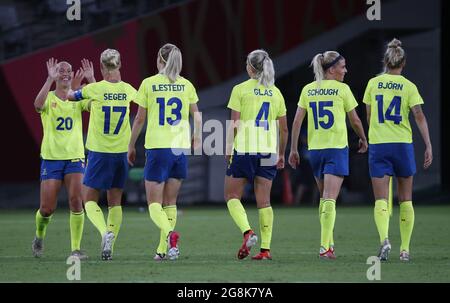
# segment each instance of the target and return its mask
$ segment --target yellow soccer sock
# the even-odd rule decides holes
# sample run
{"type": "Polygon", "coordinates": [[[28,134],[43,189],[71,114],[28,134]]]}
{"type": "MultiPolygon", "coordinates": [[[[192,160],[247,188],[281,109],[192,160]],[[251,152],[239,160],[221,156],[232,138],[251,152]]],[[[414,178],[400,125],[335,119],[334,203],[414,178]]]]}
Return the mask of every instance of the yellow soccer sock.
{"type": "Polygon", "coordinates": [[[331,199],[324,199],[322,212],[321,217],[321,246],[328,250],[330,245],[331,237],[333,232],[335,221],[336,215],[335,204],[335,200],[331,199]]]}
{"type": "Polygon", "coordinates": [[[385,242],[383,241],[388,238],[389,220],[388,202],[384,199],[380,199],[375,201],[374,213],[374,217],[377,229],[379,233],[380,240],[380,244],[381,243],[385,242]]]}
{"type": "Polygon", "coordinates": [[[85,215],[84,217],[84,211],[78,212],[76,212],[70,211],[70,223],[71,245],[71,249],[72,251],[76,250],[80,250],[81,246],[81,241],[83,232],[85,215]]]}
{"type": "Polygon", "coordinates": [[[44,239],[46,235],[46,230],[49,223],[51,219],[52,215],[51,215],[47,217],[43,217],[38,208],[35,218],[36,226],[36,237],[40,239],[44,239]]]}
{"type": "MultiPolygon", "coordinates": [[[[175,205],[171,205],[163,207],[163,209],[167,216],[172,228],[172,230],[175,229],[177,217],[177,206],[175,205]]],[[[160,235],[160,240],[159,245],[157,249],[157,253],[161,254],[165,254],[167,250],[167,238],[165,237],[163,232],[161,230],[160,235]]]]}
{"type": "Polygon", "coordinates": [[[107,229],[105,219],[103,213],[101,209],[98,205],[97,202],[91,201],[89,201],[85,203],[85,208],[86,214],[89,219],[92,223],[97,229],[102,237],[106,233],[107,229]]]}
{"type": "Polygon", "coordinates": [[[172,228],[167,216],[167,215],[162,208],[161,204],[160,204],[156,202],[152,202],[148,207],[151,220],[154,222],[156,226],[160,229],[163,234],[165,239],[167,239],[167,237],[172,230],[172,228]]]}
{"type": "Polygon", "coordinates": [[[236,225],[238,226],[242,233],[247,232],[245,231],[251,230],[247,217],[246,212],[243,206],[240,201],[241,200],[235,199],[230,199],[227,203],[228,210],[236,225]]]}
{"type": "Polygon", "coordinates": [[[415,217],[414,210],[412,203],[412,201],[405,201],[400,203],[400,228],[401,242],[400,251],[406,250],[405,251],[409,252],[409,246],[414,224],[415,217]]]}
{"type": "MultiPolygon", "coordinates": [[[[321,219],[321,215],[323,208],[323,202],[326,200],[322,198],[320,198],[319,207],[319,222],[321,219]]],[[[333,229],[330,240],[329,246],[334,246],[334,229],[333,229]]]]}
{"type": "Polygon", "coordinates": [[[268,207],[262,208],[258,210],[259,214],[259,219],[261,238],[261,249],[265,249],[270,250],[271,238],[272,238],[273,218],[274,218],[273,211],[272,207],[268,207]]]}
{"type": "Polygon", "coordinates": [[[107,231],[109,231],[113,232],[114,236],[114,240],[112,248],[113,250],[115,242],[117,240],[118,234],[119,233],[122,222],[122,207],[119,205],[115,206],[113,206],[108,208],[107,229],[107,231]]]}

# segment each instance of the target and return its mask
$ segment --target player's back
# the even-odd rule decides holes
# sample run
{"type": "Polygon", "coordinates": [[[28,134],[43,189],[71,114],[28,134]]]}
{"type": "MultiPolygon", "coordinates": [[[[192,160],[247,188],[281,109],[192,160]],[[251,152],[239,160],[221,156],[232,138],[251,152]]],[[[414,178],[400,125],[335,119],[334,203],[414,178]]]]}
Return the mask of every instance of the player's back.
{"type": "Polygon", "coordinates": [[[306,110],[308,115],[308,149],[344,148],[348,145],[347,138],[346,113],[357,107],[357,103],[348,85],[344,83],[334,80],[323,80],[319,82],[315,81],[308,84],[303,88],[298,105],[306,110]]]}
{"type": "Polygon", "coordinates": [[[275,86],[266,87],[258,83],[258,80],[250,79],[235,86],[232,92],[228,106],[229,108],[240,112],[240,120],[241,124],[238,130],[235,141],[235,148],[238,152],[253,153],[257,152],[266,153],[276,153],[277,141],[277,119],[286,114],[286,110],[284,98],[279,89],[275,86]]]}
{"type": "Polygon", "coordinates": [[[141,106],[147,109],[147,129],[145,141],[145,148],[149,149],[158,148],[190,148],[190,136],[189,113],[190,105],[197,102],[198,98],[195,88],[190,81],[180,76],[175,82],[171,82],[167,76],[161,74],[157,74],[143,80],[137,95],[136,102],[141,106]]]}
{"type": "Polygon", "coordinates": [[[409,121],[409,116],[410,108],[415,105],[423,104],[423,100],[418,92],[417,87],[410,81],[401,75],[394,75],[385,73],[371,79],[368,83],[363,102],[371,106],[371,112],[369,132],[369,143],[373,144],[384,143],[412,143],[412,133],[409,121]]]}
{"type": "Polygon", "coordinates": [[[92,99],[87,141],[86,146],[91,151],[111,153],[120,153],[127,152],[131,133],[129,118],[129,105],[131,101],[135,99],[136,91],[131,85],[123,81],[117,82],[109,82],[104,80],[99,82],[90,84],[82,89],[83,98],[92,99]]]}

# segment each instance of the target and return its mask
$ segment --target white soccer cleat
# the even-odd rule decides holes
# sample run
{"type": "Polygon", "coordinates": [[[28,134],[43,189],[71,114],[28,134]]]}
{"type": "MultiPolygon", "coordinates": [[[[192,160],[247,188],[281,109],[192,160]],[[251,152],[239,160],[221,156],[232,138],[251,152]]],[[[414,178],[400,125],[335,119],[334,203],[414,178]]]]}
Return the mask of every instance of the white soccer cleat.
{"type": "Polygon", "coordinates": [[[409,252],[405,251],[407,250],[402,250],[400,254],[400,261],[407,262],[411,261],[410,260],[410,257],[409,252]]]}
{"type": "Polygon", "coordinates": [[[174,260],[178,259],[180,253],[177,245],[179,238],[179,234],[175,231],[173,231],[169,234],[168,239],[168,251],[167,255],[169,259],[170,260],[174,260]]]}
{"type": "Polygon", "coordinates": [[[70,256],[75,257],[76,257],[81,260],[85,260],[89,258],[88,257],[83,251],[79,250],[75,250],[71,252],[70,256]]]}
{"type": "Polygon", "coordinates": [[[102,243],[101,246],[102,246],[102,250],[101,254],[102,260],[112,260],[112,247],[114,240],[115,237],[113,232],[111,231],[107,231],[109,232],[106,232],[102,239],[102,243]]]}
{"type": "Polygon", "coordinates": [[[388,239],[386,238],[383,243],[380,247],[379,254],[378,252],[378,257],[380,260],[381,261],[387,261],[388,259],[391,248],[391,245],[388,239]]]}
{"type": "Polygon", "coordinates": [[[162,253],[156,253],[154,257],[153,256],[153,260],[158,261],[162,261],[167,260],[166,254],[162,253]]]}
{"type": "Polygon", "coordinates": [[[38,239],[40,238],[35,237],[32,242],[32,253],[34,257],[39,258],[42,256],[44,247],[43,244],[43,239],[38,239]]]}

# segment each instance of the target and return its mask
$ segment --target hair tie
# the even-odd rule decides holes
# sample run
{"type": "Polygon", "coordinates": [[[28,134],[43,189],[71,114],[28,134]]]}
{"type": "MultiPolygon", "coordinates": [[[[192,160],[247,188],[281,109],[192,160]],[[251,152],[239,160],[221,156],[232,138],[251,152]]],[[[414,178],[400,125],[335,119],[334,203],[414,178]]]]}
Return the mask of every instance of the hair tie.
{"type": "Polygon", "coordinates": [[[340,55],[339,56],[334,59],[334,60],[329,63],[325,64],[322,65],[324,71],[325,71],[334,65],[340,60],[344,58],[340,55]]]}

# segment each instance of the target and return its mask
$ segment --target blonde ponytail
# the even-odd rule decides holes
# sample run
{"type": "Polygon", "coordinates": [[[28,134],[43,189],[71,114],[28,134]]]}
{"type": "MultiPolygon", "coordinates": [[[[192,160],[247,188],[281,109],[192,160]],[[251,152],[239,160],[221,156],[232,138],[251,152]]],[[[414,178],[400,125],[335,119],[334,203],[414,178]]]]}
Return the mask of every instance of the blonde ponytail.
{"type": "Polygon", "coordinates": [[[275,77],[275,73],[274,69],[273,62],[266,51],[262,50],[255,50],[250,53],[247,58],[248,64],[254,69],[256,78],[260,84],[266,87],[270,87],[270,86],[274,85],[275,77]]]}
{"type": "Polygon", "coordinates": [[[180,74],[182,67],[182,57],[181,52],[177,46],[168,43],[161,47],[158,54],[161,60],[164,64],[164,66],[159,73],[167,76],[172,83],[176,81],[180,74]]]}
{"type": "Polygon", "coordinates": [[[102,64],[108,71],[112,71],[120,68],[121,66],[121,59],[120,54],[117,50],[113,49],[107,49],[102,52],[100,59],[102,64]]]}
{"type": "Polygon", "coordinates": [[[314,74],[315,76],[315,80],[320,83],[321,81],[325,79],[325,74],[327,69],[335,65],[339,60],[343,59],[343,58],[338,52],[334,51],[326,51],[324,54],[320,53],[314,56],[313,60],[312,60],[310,65],[313,69],[314,74]]]}
{"type": "Polygon", "coordinates": [[[403,48],[401,47],[402,45],[401,41],[395,38],[389,42],[386,49],[383,60],[384,68],[384,72],[386,72],[390,69],[396,69],[401,67],[404,62],[406,58],[406,54],[403,48]]]}

